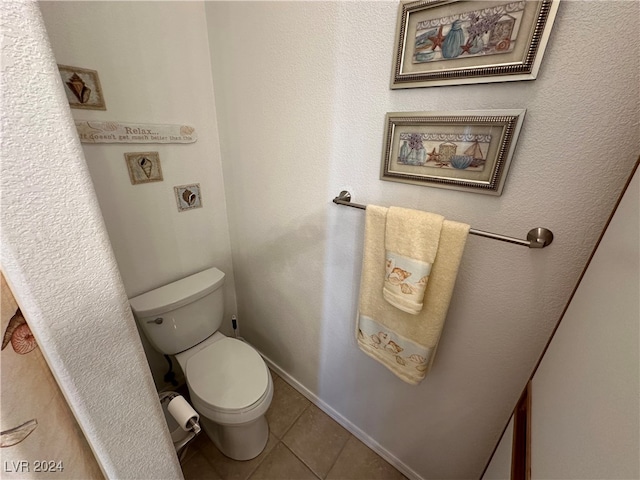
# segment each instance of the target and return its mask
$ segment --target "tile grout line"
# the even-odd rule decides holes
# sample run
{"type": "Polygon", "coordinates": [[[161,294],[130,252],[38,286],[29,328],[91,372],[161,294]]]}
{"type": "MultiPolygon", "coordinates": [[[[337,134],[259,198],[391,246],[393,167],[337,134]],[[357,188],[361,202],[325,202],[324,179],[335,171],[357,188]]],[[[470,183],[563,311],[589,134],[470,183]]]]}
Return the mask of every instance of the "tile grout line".
{"type": "Polygon", "coordinates": [[[284,438],[288,432],[292,429],[299,419],[301,418],[305,411],[314,406],[323,414],[335,422],[335,421],[311,402],[310,403],[293,422],[289,428],[285,433],[282,438],[281,443],[299,460],[312,472],[314,476],[320,480],[324,480],[330,472],[335,465],[338,459],[345,448],[349,440],[353,435],[345,429],[348,434],[348,436],[325,475],[318,475],[313,469],[302,457],[297,454],[284,442],[284,438]]]}
{"type": "MultiPolygon", "coordinates": [[[[220,472],[216,466],[216,462],[199,447],[195,447],[195,451],[199,452],[205,460],[210,466],[214,473],[222,480],[226,480],[227,476],[220,472]]],[[[253,469],[249,470],[247,475],[243,476],[242,480],[249,480],[259,467],[272,452],[280,441],[275,435],[272,436],[278,441],[272,448],[262,459],[258,461],[253,469]]],[[[221,453],[215,444],[209,439],[213,447],[222,455],[227,458],[231,458],[221,453]]],[[[195,452],[193,452],[189,457],[194,456],[195,452]]],[[[207,435],[203,430],[201,434],[207,435]]],[[[237,460],[231,459],[233,461],[238,462],[237,460]]],[[[181,469],[184,467],[181,463],[181,469]]],[[[185,464],[187,460],[185,457],[185,464]]]]}
{"type": "MultiPolygon", "coordinates": [[[[216,469],[215,464],[203,450],[198,446],[193,449],[204,458],[205,462],[209,465],[211,469],[216,475],[222,479],[224,479],[223,475],[216,469]]],[[[190,459],[191,461],[195,455],[195,452],[192,452],[192,455],[190,459]]],[[[203,429],[199,435],[206,435],[203,429]]],[[[187,458],[185,458],[185,463],[187,462],[187,458]]],[[[181,470],[183,467],[181,464],[181,470]]]]}
{"type": "MultiPolygon", "coordinates": [[[[305,407],[300,413],[294,420],[286,431],[284,432],[280,441],[287,450],[291,453],[301,462],[309,469],[314,476],[320,480],[323,480],[322,477],[318,476],[314,470],[300,457],[284,442],[284,438],[287,434],[294,426],[297,422],[303,415],[313,404],[305,398],[309,402],[305,407]]],[[[284,382],[288,385],[286,381],[284,382]]],[[[295,391],[299,394],[299,392],[295,391]]]]}
{"type": "MultiPolygon", "coordinates": [[[[299,391],[283,378],[278,375],[278,379],[285,385],[293,389],[295,393],[300,395],[307,400],[307,403],[301,411],[294,417],[278,438],[269,427],[269,435],[273,435],[276,442],[266,454],[249,469],[245,470],[246,473],[239,480],[251,480],[264,462],[272,456],[280,444],[312,473],[313,478],[319,480],[326,480],[337,464],[351,439],[356,438],[352,433],[321,409],[313,402],[299,391]],[[328,469],[323,473],[324,467],[318,472],[289,446],[283,439],[287,436],[309,409],[316,407],[321,413],[329,418],[345,429],[348,435],[344,442],[333,459],[328,469]]],[[[201,449],[202,445],[190,445],[192,451],[187,453],[185,459],[185,463],[190,460],[198,454],[202,455],[214,474],[222,480],[230,478],[222,474],[218,469],[218,464],[201,449]]],[[[207,435],[203,431],[202,434],[207,435]]]]}
{"type": "Polygon", "coordinates": [[[291,453],[304,465],[309,469],[314,476],[320,480],[323,480],[323,478],[316,474],[316,472],[312,469],[310,465],[309,465],[289,447],[286,443],[282,442],[282,443],[287,450],[291,453]]]}
{"type": "Polygon", "coordinates": [[[388,463],[408,480],[425,480],[405,464],[383,447],[369,435],[367,434],[335,410],[311,391],[258,350],[258,351],[268,365],[270,370],[276,373],[283,381],[296,390],[308,400],[340,425],[351,434],[354,438],[363,443],[378,456],[388,463]]]}
{"type": "Polygon", "coordinates": [[[282,441],[286,435],[293,427],[304,413],[311,405],[310,401],[301,412],[295,418],[289,426],[284,432],[279,440],[282,441]]]}
{"type": "Polygon", "coordinates": [[[245,480],[250,480],[251,478],[264,461],[273,454],[273,452],[281,441],[282,440],[278,439],[275,435],[273,435],[278,441],[264,457],[256,464],[255,468],[251,470],[247,476],[246,475],[245,480]]]}
{"type": "MultiPolygon", "coordinates": [[[[277,443],[273,446],[270,452],[266,455],[264,457],[249,474],[246,478],[246,480],[250,480],[252,475],[256,472],[259,467],[268,457],[272,455],[278,444],[282,443],[284,447],[291,451],[288,447],[283,441],[284,437],[295,424],[307,409],[310,407],[311,403],[310,403],[301,411],[299,415],[295,417],[291,424],[282,434],[282,438],[277,437],[271,430],[269,427],[269,432],[273,437],[277,439],[277,443]]],[[[315,472],[311,472],[315,475],[315,472]]],[[[292,452],[291,453],[295,455],[296,455],[292,452]]]]}
{"type": "Polygon", "coordinates": [[[349,432],[349,436],[340,450],[337,455],[335,459],[327,471],[327,473],[323,476],[318,475],[306,461],[301,457],[297,454],[283,441],[282,442],[285,447],[299,460],[320,480],[325,480],[328,475],[331,471],[335,465],[338,459],[345,448],[347,443],[352,436],[349,432]]]}
{"type": "Polygon", "coordinates": [[[329,474],[335,466],[338,461],[338,460],[345,449],[347,444],[349,441],[353,436],[354,435],[349,432],[349,436],[340,450],[338,454],[333,462],[331,466],[328,470],[326,475],[324,476],[323,480],[326,479],[329,474]]]}

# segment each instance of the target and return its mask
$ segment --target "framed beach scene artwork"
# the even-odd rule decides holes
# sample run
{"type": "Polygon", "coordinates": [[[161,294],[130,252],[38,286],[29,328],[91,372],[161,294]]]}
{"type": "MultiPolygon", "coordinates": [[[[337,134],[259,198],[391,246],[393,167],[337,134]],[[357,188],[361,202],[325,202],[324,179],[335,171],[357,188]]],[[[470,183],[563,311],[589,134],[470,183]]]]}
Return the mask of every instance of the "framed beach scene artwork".
{"type": "Polygon", "coordinates": [[[501,195],[526,110],[505,110],[432,112],[399,112],[386,114],[380,179],[384,180],[495,195],[501,195]]]}
{"type": "Polygon", "coordinates": [[[560,0],[515,0],[507,1],[421,0],[401,3],[399,9],[391,88],[404,88],[526,80],[536,79],[560,0]]]}

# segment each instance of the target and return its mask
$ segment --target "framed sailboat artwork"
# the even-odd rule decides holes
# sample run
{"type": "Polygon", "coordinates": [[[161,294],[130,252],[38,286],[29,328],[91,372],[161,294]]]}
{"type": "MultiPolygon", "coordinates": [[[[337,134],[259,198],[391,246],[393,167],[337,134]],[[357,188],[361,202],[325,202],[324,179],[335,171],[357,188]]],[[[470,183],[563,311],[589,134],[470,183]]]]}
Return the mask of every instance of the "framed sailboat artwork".
{"type": "Polygon", "coordinates": [[[559,0],[509,0],[503,1],[421,0],[417,1],[402,1],[399,7],[391,85],[391,89],[496,82],[536,79],[559,5],[559,0]]]}
{"type": "Polygon", "coordinates": [[[393,112],[386,115],[380,178],[383,180],[494,195],[501,195],[525,114],[525,109],[503,110],[432,112],[393,112]]]}

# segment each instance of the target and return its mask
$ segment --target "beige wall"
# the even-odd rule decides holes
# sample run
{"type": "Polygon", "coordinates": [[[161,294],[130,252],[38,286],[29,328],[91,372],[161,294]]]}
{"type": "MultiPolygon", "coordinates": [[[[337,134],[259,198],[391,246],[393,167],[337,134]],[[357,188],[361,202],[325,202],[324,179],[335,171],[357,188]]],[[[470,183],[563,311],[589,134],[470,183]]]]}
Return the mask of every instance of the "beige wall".
{"type": "MultiPolygon", "coordinates": [[[[60,64],[88,68],[98,71],[107,107],[106,111],[71,109],[75,119],[160,124],[187,124],[196,127],[198,141],[190,144],[83,144],[83,149],[126,291],[129,298],[214,265],[226,273],[225,294],[226,311],[223,329],[229,332],[231,314],[236,312],[235,295],[218,138],[204,7],[200,2],[41,2],[41,8],[56,60],[60,64]],[[154,151],[159,153],[164,181],[132,186],[123,153],[154,151]],[[173,186],[200,183],[203,208],[178,212],[173,186]]],[[[171,386],[162,381],[168,364],[142,337],[158,389],[171,386]]]]}
{"type": "Polygon", "coordinates": [[[407,475],[431,479],[479,477],[600,233],[640,149],[636,123],[639,116],[639,44],[626,41],[624,54],[620,54],[620,39],[639,38],[636,2],[562,2],[537,80],[390,91],[389,86],[398,2],[339,2],[208,2],[206,6],[239,311],[244,336],[337,415],[400,466],[407,475]],[[452,302],[431,373],[418,387],[406,385],[358,350],[353,336],[362,253],[363,212],[333,205],[330,200],[346,187],[358,202],[429,210],[480,229],[524,238],[531,227],[545,226],[557,236],[549,249],[532,250],[477,237],[468,240],[452,302]],[[496,197],[380,181],[379,174],[385,112],[524,108],[528,109],[502,197],[496,197]]]}
{"type": "MultiPolygon", "coordinates": [[[[562,2],[537,81],[393,91],[388,90],[397,2],[223,2],[199,3],[90,3],[60,3],[60,9],[42,5],[59,62],[99,70],[109,111],[83,113],[83,118],[147,122],[151,115],[160,123],[191,123],[198,127],[205,160],[189,160],[194,170],[176,166],[175,176],[197,172],[221,189],[214,135],[219,131],[240,320],[245,337],[411,477],[418,478],[470,478],[479,476],[600,232],[638,152],[638,46],[629,43],[626,56],[593,53],[593,38],[599,38],[598,52],[617,52],[619,39],[639,36],[633,2],[562,2]],[[362,212],[331,205],[330,201],[343,187],[351,190],[357,202],[404,206],[434,211],[481,229],[522,237],[534,225],[552,228],[557,237],[551,248],[535,251],[474,237],[470,238],[433,371],[419,387],[406,386],[356,349],[353,331],[361,254],[362,212]],[[499,198],[378,181],[384,112],[460,109],[527,108],[527,114],[503,195],[499,198]],[[210,64],[214,80],[218,122],[213,117],[213,92],[202,69],[210,64]],[[213,60],[202,45],[207,28],[213,60]],[[608,35],[610,25],[616,25],[617,36],[608,35]]],[[[195,267],[200,247],[208,258],[230,261],[223,253],[208,249],[204,237],[224,234],[223,210],[216,210],[197,234],[189,252],[178,245],[189,229],[176,222],[192,212],[159,218],[147,204],[164,257],[162,266],[151,265],[155,255],[138,251],[135,242],[146,236],[130,203],[147,186],[124,188],[128,182],[120,147],[97,147],[86,155],[128,294],[158,285],[195,267]]],[[[173,161],[175,152],[170,148],[164,155],[173,161]]]]}
{"type": "MultiPolygon", "coordinates": [[[[640,441],[638,432],[640,388],[639,382],[640,346],[638,342],[640,313],[640,260],[638,246],[640,235],[638,208],[640,204],[640,178],[637,171],[590,263],[533,379],[532,388],[531,479],[631,479],[640,477],[640,465],[637,453],[640,449],[640,441]]],[[[513,427],[511,420],[483,477],[484,480],[504,480],[510,478],[513,427]]]]}
{"type": "Polygon", "coordinates": [[[511,478],[513,437],[513,416],[512,416],[503,434],[496,450],[493,455],[489,464],[481,480],[510,480],[511,478]]]}
{"type": "Polygon", "coordinates": [[[634,178],[623,198],[532,381],[531,479],[640,479],[640,361],[640,237],[640,174],[636,171],[634,178]]]}

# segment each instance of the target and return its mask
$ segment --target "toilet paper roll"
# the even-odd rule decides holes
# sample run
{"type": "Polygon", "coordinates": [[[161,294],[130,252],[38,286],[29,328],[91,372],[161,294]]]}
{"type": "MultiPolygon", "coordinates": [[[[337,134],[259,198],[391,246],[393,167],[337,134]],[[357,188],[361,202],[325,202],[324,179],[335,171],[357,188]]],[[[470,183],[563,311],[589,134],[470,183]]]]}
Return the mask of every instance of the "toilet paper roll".
{"type": "Polygon", "coordinates": [[[169,412],[183,430],[190,431],[189,420],[193,419],[195,422],[199,422],[199,415],[185,399],[181,396],[175,396],[169,403],[167,408],[169,412]]]}

